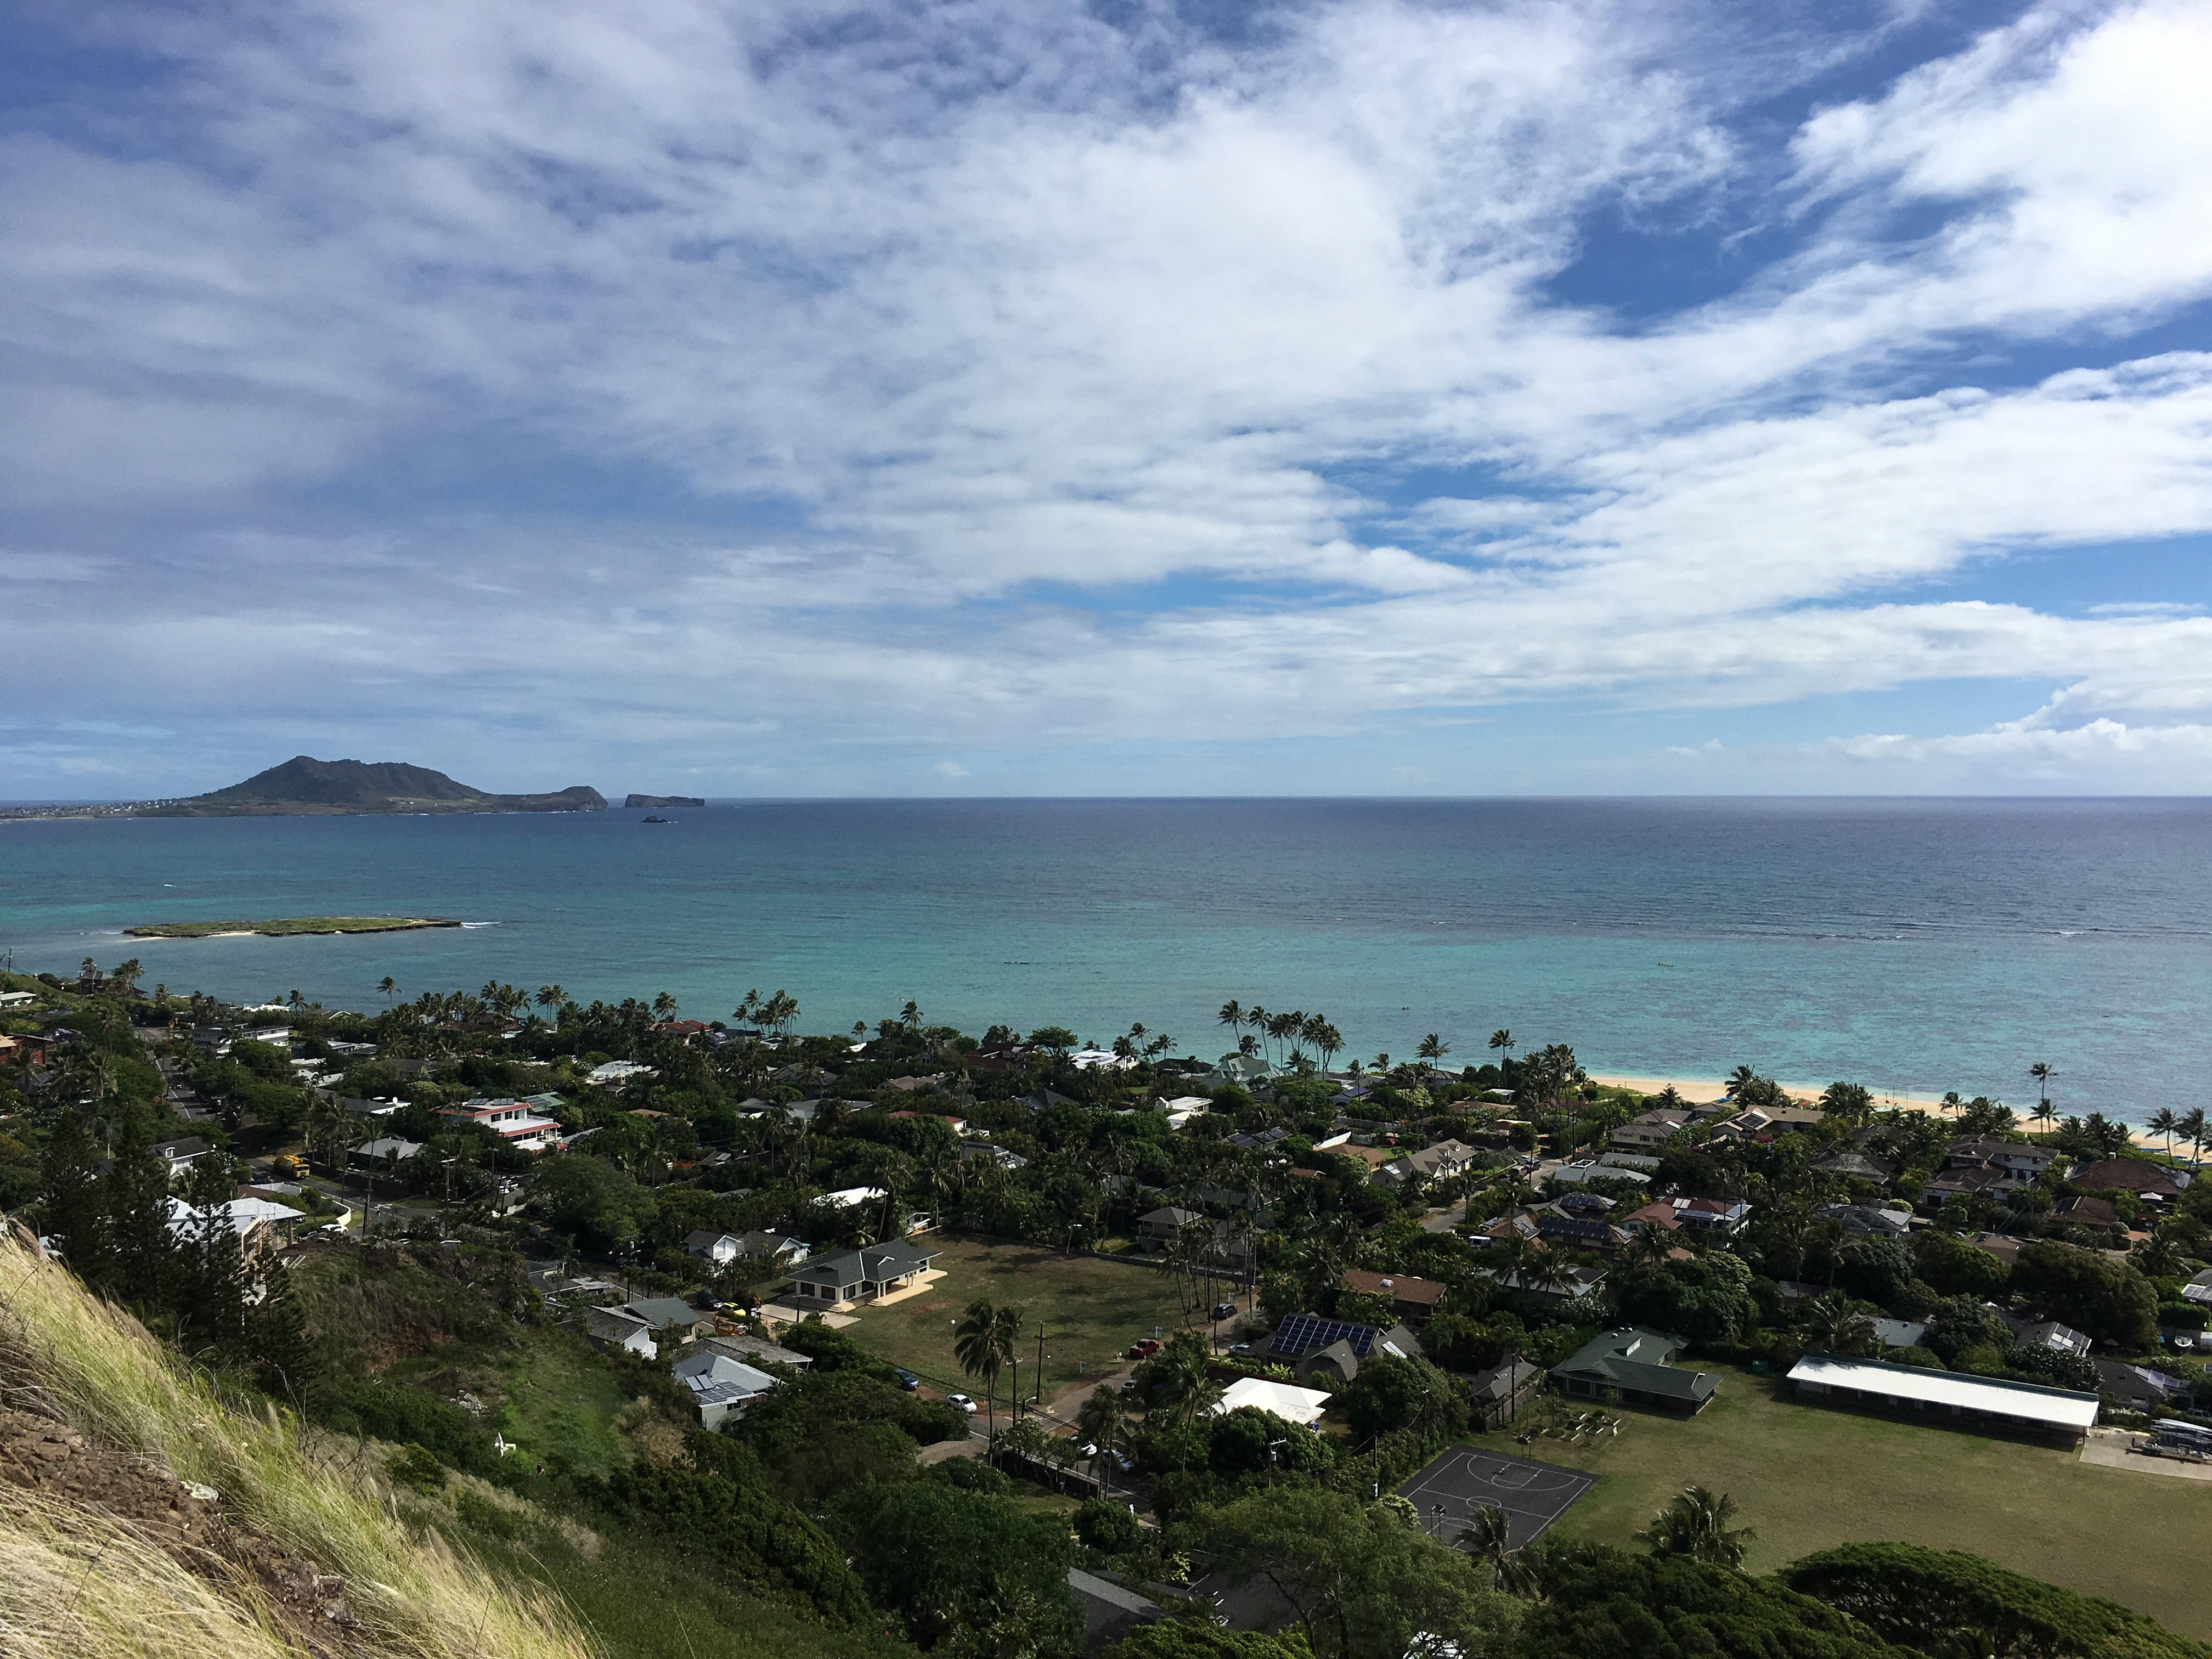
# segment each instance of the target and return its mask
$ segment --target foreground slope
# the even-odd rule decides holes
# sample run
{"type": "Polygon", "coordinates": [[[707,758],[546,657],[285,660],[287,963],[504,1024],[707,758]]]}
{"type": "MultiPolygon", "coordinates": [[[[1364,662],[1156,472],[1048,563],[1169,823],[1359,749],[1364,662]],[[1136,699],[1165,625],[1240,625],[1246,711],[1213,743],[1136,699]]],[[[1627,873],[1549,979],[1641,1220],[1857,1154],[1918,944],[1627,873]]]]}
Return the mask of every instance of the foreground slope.
{"type": "Polygon", "coordinates": [[[8,1479],[0,1481],[0,1628],[9,1632],[9,1651],[44,1656],[264,1656],[353,1655],[428,1659],[586,1659],[594,1649],[553,1595],[488,1576],[429,1534],[410,1534],[375,1475],[314,1456],[289,1415],[267,1405],[256,1413],[218,1401],[203,1379],[180,1368],[127,1316],[88,1294],[69,1272],[13,1230],[0,1237],[0,1373],[8,1409],[0,1417],[8,1479]]]}

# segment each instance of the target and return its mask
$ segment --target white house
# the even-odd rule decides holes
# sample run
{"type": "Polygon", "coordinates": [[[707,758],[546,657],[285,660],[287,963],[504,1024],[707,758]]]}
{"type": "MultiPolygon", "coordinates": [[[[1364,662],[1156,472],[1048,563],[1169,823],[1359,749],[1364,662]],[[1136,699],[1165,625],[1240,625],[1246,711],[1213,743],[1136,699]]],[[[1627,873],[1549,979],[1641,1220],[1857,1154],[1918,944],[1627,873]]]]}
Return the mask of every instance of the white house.
{"type": "Polygon", "coordinates": [[[437,1115],[451,1122],[476,1124],[490,1130],[507,1144],[522,1151],[537,1152],[554,1144],[559,1139],[561,1126],[556,1119],[541,1114],[532,1101],[504,1098],[473,1098],[457,1107],[441,1109],[437,1115]]]}
{"type": "Polygon", "coordinates": [[[1331,1396],[1328,1391],[1304,1388],[1259,1377],[1243,1377],[1228,1386],[1213,1411],[1221,1415],[1244,1407],[1252,1407],[1310,1429],[1318,1424],[1331,1396]]]}
{"type": "Polygon", "coordinates": [[[586,1076],[586,1082],[593,1085],[610,1087],[617,1086],[635,1076],[650,1076],[654,1074],[654,1068],[638,1062],[629,1061],[611,1061],[593,1068],[586,1076]]]}

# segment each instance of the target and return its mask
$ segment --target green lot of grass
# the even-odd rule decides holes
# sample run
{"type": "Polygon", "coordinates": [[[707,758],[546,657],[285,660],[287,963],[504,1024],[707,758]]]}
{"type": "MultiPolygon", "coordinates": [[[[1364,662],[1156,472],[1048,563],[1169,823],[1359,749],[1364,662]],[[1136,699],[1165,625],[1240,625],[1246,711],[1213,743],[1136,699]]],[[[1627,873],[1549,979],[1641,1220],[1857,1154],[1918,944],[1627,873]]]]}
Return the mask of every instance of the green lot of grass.
{"type": "Polygon", "coordinates": [[[1094,1375],[1115,1363],[1136,1340],[1177,1328],[1183,1314],[1174,1283],[1155,1268],[1079,1255],[1068,1256],[1042,1247],[956,1239],[926,1239],[939,1253],[933,1266],[947,1274],[921,1296],[884,1308],[864,1308],[847,1333],[884,1359],[912,1370],[940,1389],[977,1392],[952,1357],[952,1324],[977,1297],[1021,1310],[1024,1338],[1021,1349],[1020,1384],[1024,1396],[1033,1393],[1038,1322],[1043,1320],[1046,1392],[1078,1380],[1080,1362],[1094,1375]]]}
{"type": "Polygon", "coordinates": [[[1699,1416],[1686,1420],[1626,1409],[1619,1437],[1580,1447],[1536,1438],[1525,1455],[1595,1472],[1600,1481],[1558,1523],[1561,1533],[1626,1547],[1673,1492],[1695,1482],[1729,1494],[1757,1534],[1746,1565],[1763,1572],[1818,1550],[1851,1541],[1894,1540],[1970,1551],[2050,1583],[2119,1601],[2197,1638],[2212,1638],[2212,1595],[2206,1593],[2204,1547],[2212,1537],[2212,1484],[2081,1464],[2074,1452],[1798,1401],[1778,1382],[1733,1368],[1706,1366],[1722,1374],[1721,1393],[1699,1416]]]}

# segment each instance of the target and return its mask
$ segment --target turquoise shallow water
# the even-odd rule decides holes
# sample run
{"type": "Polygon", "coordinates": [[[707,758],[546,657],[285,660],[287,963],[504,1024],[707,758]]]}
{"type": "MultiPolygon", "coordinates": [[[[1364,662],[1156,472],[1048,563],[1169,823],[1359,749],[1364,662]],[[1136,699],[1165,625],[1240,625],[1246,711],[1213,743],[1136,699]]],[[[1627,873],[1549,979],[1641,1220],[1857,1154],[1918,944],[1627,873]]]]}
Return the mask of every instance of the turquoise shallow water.
{"type": "Polygon", "coordinates": [[[1794,1081],[1853,1077],[1879,1087],[2033,1097],[2027,1064],[2050,1060],[2061,1109],[2124,1112],[2203,1103],[2212,1077],[2212,803],[2192,801],[1109,801],[755,804],[675,811],[672,825],[644,826],[641,814],[0,823],[0,945],[31,970],[139,956],[152,982],[258,997],[297,989],[326,1003],[372,1008],[386,973],[406,992],[556,981],[582,999],[672,992],[690,1015],[724,1018],[747,988],[790,989],[813,1030],[879,1018],[915,997],[929,1017],[970,1029],[1059,1022],[1103,1038],[1138,1019],[1209,1055],[1227,1046],[1212,1015],[1227,996],[1328,1014],[1361,1054],[1405,1052],[1432,1029],[1471,1058],[1500,1024],[1524,1045],[1568,1040],[1593,1069],[1714,1076],[1744,1060],[1794,1081]],[[145,921],[313,914],[431,914],[485,926],[355,939],[128,941],[118,930],[145,921]]]}

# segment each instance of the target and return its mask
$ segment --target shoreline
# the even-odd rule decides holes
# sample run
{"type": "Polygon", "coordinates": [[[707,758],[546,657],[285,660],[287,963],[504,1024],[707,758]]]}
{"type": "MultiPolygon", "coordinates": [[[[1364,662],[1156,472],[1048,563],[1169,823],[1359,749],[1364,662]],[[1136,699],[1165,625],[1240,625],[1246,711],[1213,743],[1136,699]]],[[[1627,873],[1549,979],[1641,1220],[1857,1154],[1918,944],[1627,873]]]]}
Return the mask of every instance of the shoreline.
{"type": "MultiPolygon", "coordinates": [[[[1670,1085],[1689,1102],[1711,1101],[1725,1093],[1725,1079],[1716,1078],[1662,1077],[1590,1073],[1590,1080],[1603,1086],[1631,1088],[1644,1095],[1661,1093],[1670,1085]]],[[[1917,1109],[1939,1117],[1957,1117],[1964,1108],[1948,1108],[1938,1096],[1874,1090],[1876,1109],[1917,1109]]],[[[2165,1156],[2166,1146],[2140,1125],[2127,1124],[2132,1144],[2165,1156]]],[[[1802,1085],[1783,1083],[1779,1085],[1793,1098],[1815,1103],[1826,1085],[1802,1085]]],[[[2030,1120],[2018,1114],[2019,1121],[2025,1126],[2030,1120]]]]}

